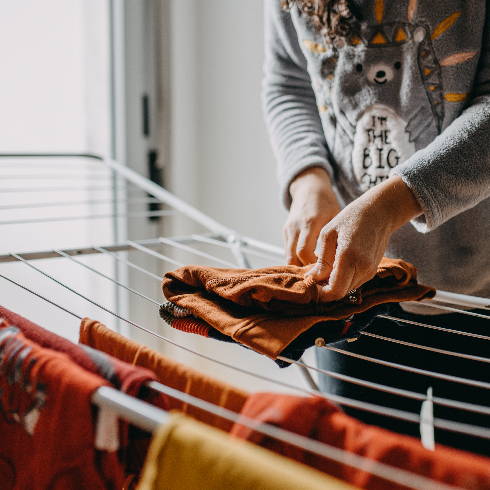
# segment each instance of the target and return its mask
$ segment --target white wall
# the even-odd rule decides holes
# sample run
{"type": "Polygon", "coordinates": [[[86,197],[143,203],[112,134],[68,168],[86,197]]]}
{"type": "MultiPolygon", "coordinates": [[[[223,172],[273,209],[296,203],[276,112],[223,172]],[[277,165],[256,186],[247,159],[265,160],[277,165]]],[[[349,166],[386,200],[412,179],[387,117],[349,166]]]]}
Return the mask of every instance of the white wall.
{"type": "MultiPolygon", "coordinates": [[[[99,0],[18,0],[14,2],[0,2],[0,86],[0,153],[79,152],[107,153],[110,145],[109,62],[109,17],[108,2],[99,0]]],[[[79,204],[75,206],[40,207],[36,204],[110,199],[110,186],[103,190],[94,190],[94,181],[99,188],[111,180],[109,173],[84,159],[66,158],[62,159],[0,159],[0,223],[22,220],[112,213],[111,205],[79,204]],[[45,191],[56,187],[78,188],[79,190],[45,191]],[[12,206],[32,204],[30,209],[12,209],[12,206]],[[40,189],[27,192],[12,192],[18,188],[40,189]]],[[[111,221],[101,219],[0,225],[0,254],[27,252],[89,246],[95,243],[108,245],[112,240],[111,221]]],[[[74,341],[78,340],[79,320],[2,278],[0,282],[0,304],[74,341]]],[[[111,327],[115,325],[113,316],[88,303],[21,262],[0,264],[1,273],[79,315],[99,318],[111,327]]],[[[80,292],[114,309],[114,287],[104,279],[79,266],[64,259],[34,261],[33,265],[50,274],[80,292]]],[[[113,261],[93,256],[80,260],[107,274],[113,273],[113,261]]]]}
{"type": "Polygon", "coordinates": [[[262,114],[260,97],[263,54],[263,0],[250,0],[246,2],[215,0],[172,0],[170,9],[171,55],[172,174],[171,189],[182,197],[227,226],[237,229],[240,233],[278,245],[282,245],[282,225],[286,216],[279,199],[279,191],[275,176],[275,160],[270,147],[262,114]]]}

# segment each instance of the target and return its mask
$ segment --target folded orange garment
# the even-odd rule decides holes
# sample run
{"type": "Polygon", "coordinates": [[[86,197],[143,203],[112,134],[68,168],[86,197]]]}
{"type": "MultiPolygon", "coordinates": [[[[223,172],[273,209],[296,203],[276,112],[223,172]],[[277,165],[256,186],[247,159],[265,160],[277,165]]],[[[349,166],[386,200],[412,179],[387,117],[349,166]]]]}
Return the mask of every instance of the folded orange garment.
{"type": "Polygon", "coordinates": [[[313,276],[303,276],[312,267],[280,266],[252,270],[242,269],[224,269],[201,266],[186,266],[165,274],[162,283],[162,290],[168,301],[186,309],[228,337],[274,359],[299,335],[320,322],[340,320],[365,311],[374,306],[386,303],[419,300],[434,297],[435,289],[417,283],[415,267],[400,260],[389,259],[384,257],[379,265],[375,277],[339,301],[319,303],[319,288],[313,276]]]}

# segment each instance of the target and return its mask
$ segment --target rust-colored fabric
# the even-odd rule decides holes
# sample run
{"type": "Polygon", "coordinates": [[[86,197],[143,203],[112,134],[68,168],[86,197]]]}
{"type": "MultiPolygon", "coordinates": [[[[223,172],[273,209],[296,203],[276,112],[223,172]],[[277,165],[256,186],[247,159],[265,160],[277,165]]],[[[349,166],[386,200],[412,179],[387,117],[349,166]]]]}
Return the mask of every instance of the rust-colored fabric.
{"type": "Polygon", "coordinates": [[[339,301],[324,303],[319,303],[318,287],[313,276],[303,276],[312,267],[278,266],[254,270],[240,269],[223,269],[201,266],[186,266],[165,274],[161,284],[166,299],[179,306],[186,308],[222,333],[251,348],[274,359],[300,334],[319,322],[344,319],[354,314],[363,312],[376,305],[384,303],[419,300],[434,297],[435,289],[417,284],[415,267],[402,261],[383,258],[378,268],[376,276],[357,290],[339,301]]]}
{"type": "MultiPolygon", "coordinates": [[[[346,414],[323,398],[308,398],[268,393],[257,393],[250,396],[243,408],[241,414],[284,429],[386,464],[410,471],[437,481],[470,490],[490,490],[490,459],[436,444],[435,452],[424,449],[417,439],[364,424],[346,414]]],[[[405,490],[406,486],[387,481],[363,471],[312,454],[254,431],[247,427],[235,423],[230,433],[329,474],[361,488],[372,490],[405,490]]]]}
{"type": "Polygon", "coordinates": [[[119,462],[114,452],[96,451],[94,447],[94,409],[91,403],[92,393],[100,387],[108,384],[105,380],[81,368],[66,355],[39,346],[25,338],[17,327],[7,326],[0,329],[0,419],[0,490],[102,490],[122,488],[125,479],[124,468],[119,462]]]}
{"type": "MultiPolygon", "coordinates": [[[[96,321],[86,318],[81,321],[80,336],[80,343],[90,346],[120,359],[149,369],[155,373],[159,382],[167,386],[238,413],[243,406],[249,395],[248,393],[184,365],[145,346],[122,336],[96,321]]],[[[169,408],[179,410],[200,421],[226,431],[230,430],[232,422],[182,402],[169,396],[169,408]]]]}

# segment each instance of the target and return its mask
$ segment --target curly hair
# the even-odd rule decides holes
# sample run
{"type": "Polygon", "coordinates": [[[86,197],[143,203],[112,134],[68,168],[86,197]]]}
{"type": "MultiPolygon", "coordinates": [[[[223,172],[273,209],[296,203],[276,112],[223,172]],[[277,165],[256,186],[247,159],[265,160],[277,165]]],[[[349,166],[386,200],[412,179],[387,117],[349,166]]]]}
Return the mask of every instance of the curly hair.
{"type": "Polygon", "coordinates": [[[333,39],[337,37],[344,37],[348,35],[351,30],[353,22],[360,19],[360,14],[354,6],[352,0],[281,0],[282,9],[288,10],[295,5],[299,8],[300,12],[327,38],[333,39]]]}

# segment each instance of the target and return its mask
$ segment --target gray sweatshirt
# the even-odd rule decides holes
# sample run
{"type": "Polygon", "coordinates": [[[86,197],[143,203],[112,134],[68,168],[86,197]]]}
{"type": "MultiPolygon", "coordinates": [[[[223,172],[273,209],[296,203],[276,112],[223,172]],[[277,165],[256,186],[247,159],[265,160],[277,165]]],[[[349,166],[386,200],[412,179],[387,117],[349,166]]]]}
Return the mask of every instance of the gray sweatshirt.
{"type": "MultiPolygon", "coordinates": [[[[419,281],[442,290],[490,298],[490,137],[490,0],[360,0],[356,2],[363,14],[360,24],[347,39],[328,43],[294,6],[290,11],[281,11],[280,0],[265,0],[266,18],[266,51],[263,99],[267,123],[278,164],[278,175],[286,208],[290,205],[289,183],[301,172],[310,167],[324,167],[335,186],[343,206],[347,205],[371,187],[395,174],[400,176],[413,192],[425,214],[395,231],[385,255],[412,263],[419,269],[419,281]]],[[[419,313],[428,314],[427,307],[406,308],[419,313]]]]}

